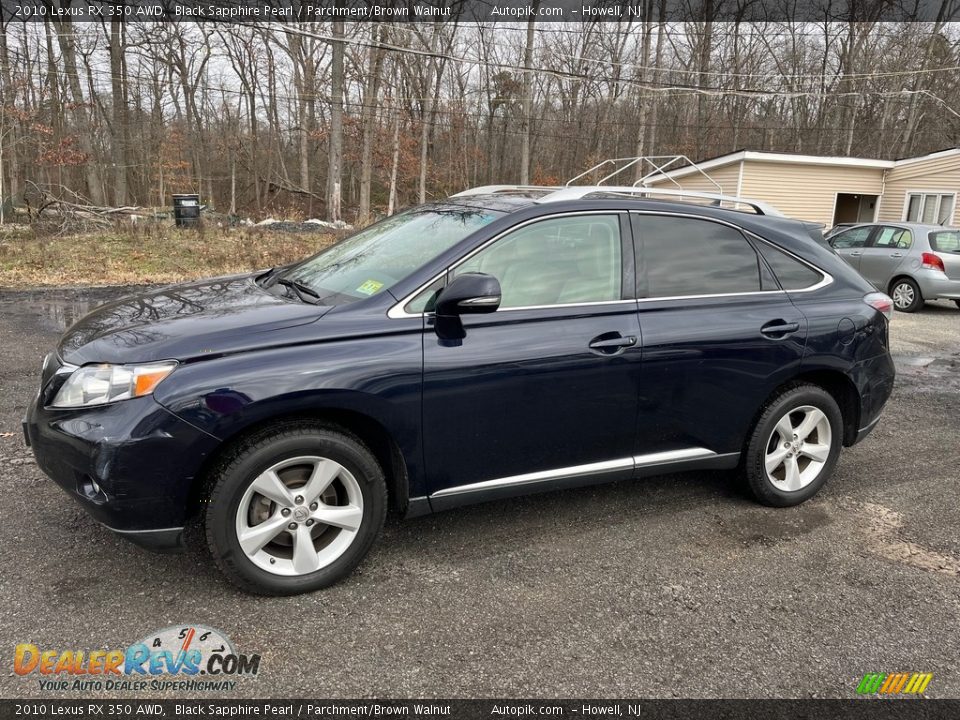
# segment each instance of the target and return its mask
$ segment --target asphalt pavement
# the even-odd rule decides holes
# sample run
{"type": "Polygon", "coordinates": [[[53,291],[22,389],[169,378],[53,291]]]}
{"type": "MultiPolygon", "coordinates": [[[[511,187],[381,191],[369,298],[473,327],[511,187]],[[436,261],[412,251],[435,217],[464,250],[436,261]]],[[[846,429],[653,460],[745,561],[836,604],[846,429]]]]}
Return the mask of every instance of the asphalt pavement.
{"type": "Polygon", "coordinates": [[[866,672],[931,672],[927,697],[960,697],[960,440],[960,311],[951,303],[930,304],[916,315],[896,314],[891,331],[899,372],[895,391],[877,428],[865,442],[843,452],[835,476],[816,498],[797,509],[759,507],[734,486],[727,473],[691,473],[503,501],[388,525],[369,558],[347,581],[321,593],[273,600],[245,595],[223,580],[200,547],[178,555],[155,555],[118,539],[97,524],[38,470],[21,436],[20,420],[37,387],[40,360],[69,322],[117,290],[0,291],[0,641],[0,697],[134,697],[124,692],[41,691],[36,674],[20,678],[13,671],[13,646],[24,642],[59,651],[121,648],[166,625],[201,623],[223,631],[240,651],[262,655],[259,676],[241,680],[226,697],[851,697],[866,672]]]}

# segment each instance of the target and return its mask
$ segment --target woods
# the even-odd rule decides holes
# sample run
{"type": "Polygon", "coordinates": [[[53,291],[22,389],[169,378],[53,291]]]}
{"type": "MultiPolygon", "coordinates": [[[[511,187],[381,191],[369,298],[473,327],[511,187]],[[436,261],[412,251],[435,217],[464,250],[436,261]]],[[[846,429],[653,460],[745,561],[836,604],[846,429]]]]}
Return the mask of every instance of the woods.
{"type": "Polygon", "coordinates": [[[960,145],[960,28],[951,23],[680,22],[667,18],[664,0],[644,0],[644,17],[616,22],[478,22],[238,24],[37,21],[4,23],[0,41],[0,191],[5,207],[36,205],[36,193],[97,206],[167,206],[173,192],[199,192],[206,206],[228,214],[257,217],[283,212],[361,223],[395,209],[489,182],[558,183],[609,156],[681,154],[700,159],[740,149],[894,158],[960,145]]]}

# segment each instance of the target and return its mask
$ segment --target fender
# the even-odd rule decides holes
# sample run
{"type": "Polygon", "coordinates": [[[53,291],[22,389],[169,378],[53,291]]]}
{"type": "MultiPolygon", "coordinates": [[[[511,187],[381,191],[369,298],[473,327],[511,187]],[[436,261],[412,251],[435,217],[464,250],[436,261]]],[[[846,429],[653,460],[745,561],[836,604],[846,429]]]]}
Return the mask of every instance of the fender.
{"type": "Polygon", "coordinates": [[[411,494],[417,493],[423,476],[420,424],[421,410],[422,355],[419,331],[383,337],[361,337],[253,352],[208,359],[179,366],[156,390],[154,399],[183,420],[224,442],[251,426],[273,418],[329,410],[351,411],[366,416],[382,425],[398,445],[406,463],[411,485],[411,494]]]}

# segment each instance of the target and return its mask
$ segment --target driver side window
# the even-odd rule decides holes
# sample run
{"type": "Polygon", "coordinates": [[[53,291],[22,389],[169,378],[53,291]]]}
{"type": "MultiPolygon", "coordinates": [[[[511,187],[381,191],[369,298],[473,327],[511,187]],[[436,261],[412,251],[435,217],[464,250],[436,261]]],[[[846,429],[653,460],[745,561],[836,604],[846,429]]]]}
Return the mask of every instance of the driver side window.
{"type": "Polygon", "coordinates": [[[492,275],[500,281],[502,296],[500,309],[585,303],[620,300],[622,274],[620,227],[618,215],[585,215],[550,219],[536,222],[508,234],[453,269],[452,276],[467,272],[480,272],[492,275]]]}

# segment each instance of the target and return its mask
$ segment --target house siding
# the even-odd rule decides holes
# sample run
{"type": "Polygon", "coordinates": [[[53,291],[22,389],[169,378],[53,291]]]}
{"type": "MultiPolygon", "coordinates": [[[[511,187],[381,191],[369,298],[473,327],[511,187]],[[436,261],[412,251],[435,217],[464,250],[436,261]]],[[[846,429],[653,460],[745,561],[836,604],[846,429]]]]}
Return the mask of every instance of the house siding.
{"type": "MultiPolygon", "coordinates": [[[[887,171],[885,188],[879,211],[878,220],[888,222],[902,220],[907,192],[913,191],[934,191],[960,193],[960,155],[955,154],[900,165],[887,171]]],[[[955,201],[954,206],[954,214],[950,224],[957,225],[960,219],[955,201]]]]}
{"type": "Polygon", "coordinates": [[[765,162],[746,160],[744,166],[743,181],[740,194],[744,197],[758,199],[769,203],[789,217],[829,225],[833,223],[836,194],[841,193],[880,195],[883,191],[883,169],[790,163],[765,162]]]}
{"type": "MultiPolygon", "coordinates": [[[[737,195],[740,170],[740,161],[705,172],[722,188],[719,189],[699,172],[694,172],[675,179],[682,189],[692,191],[718,193],[733,195],[737,195]]],[[[663,177],[650,178],[649,186],[665,189],[678,189],[676,185],[668,179],[663,177]]]]}

